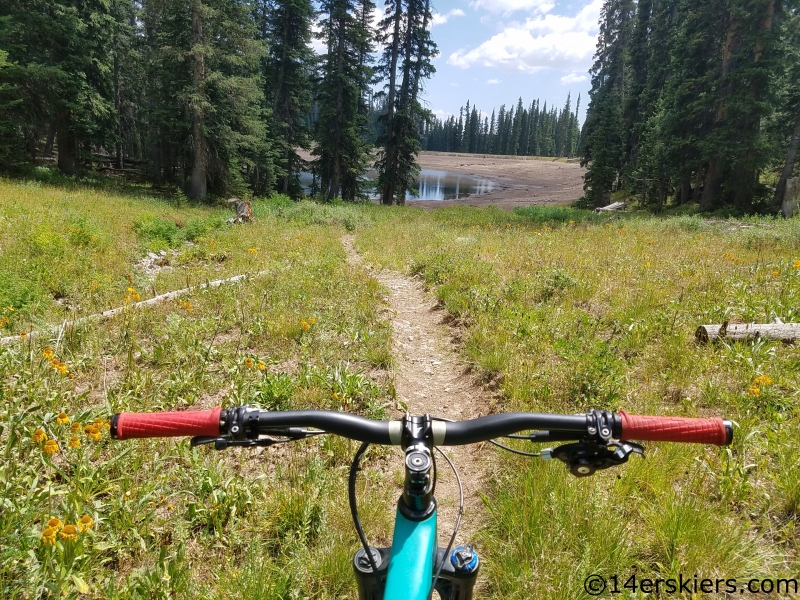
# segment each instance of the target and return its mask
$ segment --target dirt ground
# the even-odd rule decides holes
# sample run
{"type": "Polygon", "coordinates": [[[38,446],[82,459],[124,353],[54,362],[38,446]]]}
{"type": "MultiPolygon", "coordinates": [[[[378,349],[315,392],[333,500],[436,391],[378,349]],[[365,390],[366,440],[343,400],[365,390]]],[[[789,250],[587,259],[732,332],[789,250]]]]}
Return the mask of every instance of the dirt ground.
{"type": "Polygon", "coordinates": [[[583,195],[583,175],[585,171],[576,161],[565,162],[542,158],[434,152],[422,152],[419,157],[421,168],[455,172],[490,179],[500,186],[495,192],[446,201],[414,201],[407,204],[428,208],[435,208],[454,205],[487,206],[492,205],[507,209],[534,204],[567,205],[583,195]]]}

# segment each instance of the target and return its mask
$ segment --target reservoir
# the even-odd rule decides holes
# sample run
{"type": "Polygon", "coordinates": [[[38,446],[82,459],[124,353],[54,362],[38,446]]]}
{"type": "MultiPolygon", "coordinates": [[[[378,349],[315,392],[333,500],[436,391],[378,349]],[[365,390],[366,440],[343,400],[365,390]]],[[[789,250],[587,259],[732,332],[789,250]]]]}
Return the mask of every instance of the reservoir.
{"type": "MultiPolygon", "coordinates": [[[[479,178],[463,174],[445,171],[422,169],[419,174],[415,192],[407,192],[406,201],[421,201],[425,200],[440,201],[462,198],[468,196],[483,194],[495,191],[499,186],[493,181],[483,178],[479,178]]],[[[310,191],[312,183],[312,174],[303,171],[300,175],[300,182],[306,194],[310,191]]],[[[369,170],[366,175],[367,180],[373,180],[377,175],[374,170],[369,170]]],[[[370,196],[375,199],[378,195],[374,193],[370,196]]]]}

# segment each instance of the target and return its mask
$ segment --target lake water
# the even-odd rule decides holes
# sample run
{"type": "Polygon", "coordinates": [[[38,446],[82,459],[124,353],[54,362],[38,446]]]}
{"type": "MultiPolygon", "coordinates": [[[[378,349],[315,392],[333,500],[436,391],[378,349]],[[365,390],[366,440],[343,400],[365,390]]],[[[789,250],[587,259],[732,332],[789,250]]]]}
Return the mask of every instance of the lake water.
{"type": "MultiPolygon", "coordinates": [[[[416,194],[406,193],[406,201],[425,200],[431,200],[438,201],[462,198],[468,196],[488,193],[498,189],[498,185],[493,181],[452,172],[424,169],[419,174],[416,194]]],[[[310,190],[312,182],[311,173],[300,173],[300,182],[306,192],[310,190]]],[[[373,180],[376,176],[376,172],[371,170],[367,174],[367,180],[373,180]]]]}

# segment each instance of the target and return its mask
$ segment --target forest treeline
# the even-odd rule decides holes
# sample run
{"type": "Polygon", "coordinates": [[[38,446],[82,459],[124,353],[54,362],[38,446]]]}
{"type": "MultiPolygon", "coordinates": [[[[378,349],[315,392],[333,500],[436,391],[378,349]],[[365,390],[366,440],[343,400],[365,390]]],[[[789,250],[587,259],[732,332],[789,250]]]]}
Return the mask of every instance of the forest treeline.
{"type": "Polygon", "coordinates": [[[548,110],[546,101],[543,106],[537,98],[526,109],[521,98],[508,111],[503,104],[498,111],[493,110],[490,117],[480,111],[468,101],[465,108],[461,107],[457,120],[454,114],[443,120],[439,118],[426,122],[423,134],[423,149],[436,151],[531,156],[573,157],[580,145],[580,131],[578,120],[580,105],[580,95],[577,100],[575,111],[571,111],[571,93],[560,111],[554,105],[548,110]]]}
{"type": "Polygon", "coordinates": [[[385,0],[383,18],[373,24],[374,2],[367,0],[253,0],[5,0],[0,3],[0,170],[22,172],[55,153],[59,170],[72,175],[103,165],[108,170],[124,173],[130,169],[150,183],[182,189],[190,198],[202,200],[210,195],[266,194],[274,190],[300,195],[299,171],[312,169],[323,197],[354,200],[366,196],[363,173],[374,164],[378,170],[378,189],[383,203],[402,203],[414,177],[422,127],[428,115],[419,98],[423,82],[433,74],[432,60],[438,52],[429,32],[432,19],[429,0],[385,0]],[[313,35],[325,46],[320,56],[311,49],[313,35]],[[314,152],[310,166],[299,155],[300,148],[314,152]]]}
{"type": "Polygon", "coordinates": [[[797,0],[723,0],[719,1],[675,0],[606,0],[603,6],[587,116],[583,129],[586,205],[599,206],[609,203],[611,193],[618,190],[656,207],[696,201],[704,211],[729,206],[745,212],[760,208],[773,211],[780,207],[786,180],[793,173],[800,134],[800,18],[797,0]]]}

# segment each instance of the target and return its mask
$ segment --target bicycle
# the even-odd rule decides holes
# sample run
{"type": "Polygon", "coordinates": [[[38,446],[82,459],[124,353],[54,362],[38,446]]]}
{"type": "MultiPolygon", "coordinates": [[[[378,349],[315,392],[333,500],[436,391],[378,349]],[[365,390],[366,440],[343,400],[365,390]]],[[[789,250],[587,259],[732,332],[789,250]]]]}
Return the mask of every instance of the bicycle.
{"type": "Polygon", "coordinates": [[[192,446],[212,444],[217,451],[232,447],[263,447],[331,433],[362,442],[351,464],[348,490],[352,518],[362,545],[352,560],[360,600],[428,600],[435,590],[443,600],[471,600],[480,565],[479,555],[470,544],[453,547],[463,511],[463,490],[456,468],[440,447],[462,445],[487,441],[518,454],[560,460],[576,477],[586,477],[605,469],[626,463],[632,454],[643,454],[644,447],[629,440],[660,441],[729,445],[733,437],[732,422],[718,418],[640,416],[596,410],[576,415],[533,413],[502,413],[460,422],[428,415],[405,415],[402,420],[378,421],[342,412],[318,410],[292,411],[267,411],[245,405],[222,410],[151,413],[117,413],[111,419],[111,436],[119,440],[154,437],[192,436],[192,446]],[[392,546],[384,549],[369,546],[358,516],[354,487],[361,458],[370,444],[399,445],[405,450],[405,475],[403,492],[398,501],[392,546]],[[437,545],[436,463],[434,449],[442,455],[453,470],[461,490],[461,500],[453,533],[446,548],[437,545]],[[524,439],[537,443],[570,442],[534,453],[511,448],[495,440],[501,437],[524,439]]]}

